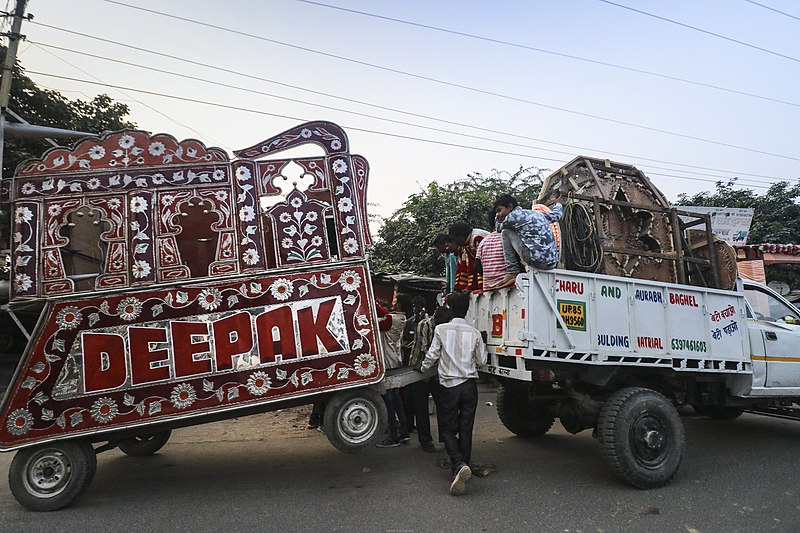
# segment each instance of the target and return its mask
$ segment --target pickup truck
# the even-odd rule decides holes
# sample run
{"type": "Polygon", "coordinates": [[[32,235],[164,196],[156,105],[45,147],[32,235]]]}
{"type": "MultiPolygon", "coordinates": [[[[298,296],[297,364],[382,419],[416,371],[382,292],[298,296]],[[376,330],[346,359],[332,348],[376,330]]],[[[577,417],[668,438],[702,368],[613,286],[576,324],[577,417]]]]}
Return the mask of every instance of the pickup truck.
{"type": "Polygon", "coordinates": [[[796,418],[800,388],[800,311],[767,287],[739,279],[733,291],[562,270],[541,271],[530,269],[517,277],[516,287],[474,294],[468,320],[486,336],[489,357],[483,370],[499,379],[496,407],[501,421],[511,432],[524,437],[544,436],[558,418],[565,429],[574,434],[589,428],[600,443],[602,457],[617,477],[638,488],[654,488],[668,483],[677,473],[685,450],[684,430],[677,408],[689,404],[699,414],[716,419],[734,419],[745,411],[796,418]]]}

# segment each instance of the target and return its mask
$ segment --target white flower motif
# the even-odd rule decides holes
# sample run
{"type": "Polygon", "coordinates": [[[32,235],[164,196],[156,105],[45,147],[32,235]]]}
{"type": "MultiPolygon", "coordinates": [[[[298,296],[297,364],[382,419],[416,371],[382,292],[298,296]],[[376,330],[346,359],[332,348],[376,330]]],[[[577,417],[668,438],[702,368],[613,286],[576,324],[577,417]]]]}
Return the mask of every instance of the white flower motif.
{"type": "Polygon", "coordinates": [[[310,130],[311,129],[305,128],[301,130],[300,135],[303,138],[309,139],[312,135],[312,131],[310,130]]]}
{"type": "Polygon", "coordinates": [[[323,240],[322,237],[321,237],[317,235],[317,236],[312,237],[311,242],[312,246],[319,246],[323,244],[323,240]]]}
{"type": "Polygon", "coordinates": [[[61,213],[62,209],[61,205],[57,204],[53,204],[48,207],[48,215],[52,217],[58,216],[61,213]]]}
{"type": "Polygon", "coordinates": [[[22,185],[21,190],[21,192],[26,195],[29,195],[36,191],[36,187],[31,183],[30,182],[26,182],[22,185]]]}
{"type": "Polygon", "coordinates": [[[164,154],[166,150],[164,144],[157,141],[150,144],[148,148],[148,152],[153,156],[160,156],[164,154]]]}
{"type": "Polygon", "coordinates": [[[252,248],[244,251],[243,256],[243,260],[246,264],[250,265],[254,265],[258,263],[260,259],[258,252],[252,248]]]}
{"type": "Polygon", "coordinates": [[[352,201],[349,197],[345,197],[338,200],[338,207],[341,212],[350,212],[353,206],[352,201]]]}
{"type": "Polygon", "coordinates": [[[271,295],[278,300],[287,300],[291,295],[293,291],[293,286],[291,281],[285,278],[278,278],[270,287],[271,295]]]}
{"type": "Polygon", "coordinates": [[[29,290],[32,286],[32,279],[26,274],[22,273],[18,273],[15,277],[15,287],[17,292],[25,292],[29,290]]]}
{"type": "Polygon", "coordinates": [[[368,354],[362,354],[357,356],[354,362],[354,369],[357,374],[363,377],[373,374],[376,368],[376,363],[375,358],[368,354]]]}
{"type": "Polygon", "coordinates": [[[197,300],[201,307],[206,310],[211,311],[219,307],[222,301],[222,294],[220,290],[212,287],[213,288],[204,288],[200,293],[197,300]]]}
{"type": "Polygon", "coordinates": [[[225,174],[224,170],[220,169],[215,169],[212,176],[214,180],[219,181],[224,179],[225,178],[225,174]]]}
{"type": "Polygon", "coordinates": [[[302,201],[300,198],[296,197],[290,201],[290,205],[295,208],[298,208],[302,206],[302,201]]]}
{"type": "Polygon", "coordinates": [[[249,222],[255,219],[255,212],[252,206],[244,206],[239,210],[239,215],[240,219],[244,222],[249,222]]]}
{"type": "Polygon", "coordinates": [[[357,243],[356,239],[351,237],[347,239],[343,242],[343,249],[348,255],[352,255],[357,253],[359,249],[358,243],[357,243]]]}
{"type": "Polygon", "coordinates": [[[91,159],[96,160],[100,159],[104,157],[106,153],[104,147],[99,145],[95,145],[90,147],[88,151],[88,155],[91,159]]]}
{"type": "Polygon", "coordinates": [[[280,222],[285,223],[287,223],[291,221],[291,216],[287,213],[283,212],[285,213],[281,213],[279,217],[280,222]]]}
{"type": "Polygon", "coordinates": [[[146,211],[148,207],[147,200],[142,197],[136,196],[130,199],[130,211],[133,213],[142,213],[146,211]]]}
{"type": "Polygon", "coordinates": [[[90,412],[93,419],[98,422],[104,424],[113,420],[119,413],[119,411],[116,403],[112,398],[104,397],[96,400],[92,405],[90,412]]]}
{"type": "Polygon", "coordinates": [[[95,190],[100,187],[101,183],[99,179],[95,177],[94,178],[90,178],[86,183],[87,187],[91,190],[95,190]]]}
{"type": "Polygon", "coordinates": [[[346,291],[351,292],[355,291],[359,288],[361,283],[361,279],[360,275],[356,272],[352,270],[344,271],[339,279],[340,286],[346,291]]]}
{"type": "Polygon", "coordinates": [[[330,144],[332,149],[334,150],[338,150],[342,147],[341,142],[337,139],[333,139],[330,144]]]}
{"type": "Polygon", "coordinates": [[[132,147],[135,143],[135,139],[132,135],[126,134],[119,139],[118,144],[122,149],[128,149],[132,147]]]}
{"type": "Polygon", "coordinates": [[[332,168],[334,172],[338,174],[343,174],[347,172],[348,167],[346,162],[342,159],[338,159],[333,162],[332,168]]]}
{"type": "Polygon", "coordinates": [[[292,248],[293,244],[293,243],[292,239],[288,238],[284,238],[281,242],[281,246],[286,249],[288,249],[292,248]]]}
{"type": "Polygon", "coordinates": [[[33,425],[33,416],[28,410],[20,408],[12,411],[7,420],[7,428],[10,433],[14,435],[23,435],[29,431],[33,425]]]}
{"type": "Polygon", "coordinates": [[[132,266],[132,273],[135,278],[140,279],[144,278],[150,275],[151,271],[151,267],[146,261],[142,260],[136,260],[132,266]]]}
{"type": "Polygon", "coordinates": [[[247,388],[250,393],[255,396],[260,396],[267,393],[271,385],[271,380],[267,373],[261,371],[257,371],[250,375],[247,380],[246,385],[247,388]]]}
{"type": "Polygon", "coordinates": [[[318,215],[317,213],[312,211],[313,212],[308,212],[306,215],[306,217],[309,222],[313,222],[317,220],[318,219],[318,215]]]}
{"type": "Polygon", "coordinates": [[[139,317],[143,308],[142,302],[138,299],[134,297],[127,297],[120,301],[117,307],[117,312],[120,318],[127,321],[132,321],[139,317]]]}
{"type": "Polygon", "coordinates": [[[153,184],[159,185],[165,183],[166,179],[164,175],[160,173],[156,173],[152,175],[152,180],[153,184]]]}
{"type": "Polygon", "coordinates": [[[28,207],[22,206],[24,207],[18,207],[15,212],[15,221],[20,224],[29,222],[33,217],[33,213],[28,207]]]}
{"type": "Polygon", "coordinates": [[[161,201],[162,205],[165,206],[171,206],[174,201],[174,196],[172,195],[167,194],[167,195],[162,196],[161,201]]]}
{"type": "Polygon", "coordinates": [[[251,173],[248,167],[240,166],[235,171],[236,176],[239,181],[248,181],[251,177],[251,173]]]}
{"type": "Polygon", "coordinates": [[[82,320],[82,316],[78,308],[74,306],[67,306],[60,310],[56,317],[56,321],[59,326],[59,329],[66,330],[72,330],[77,328],[82,320]]]}
{"type": "Polygon", "coordinates": [[[178,409],[184,409],[192,405],[197,398],[196,393],[191,384],[183,383],[174,387],[174,388],[171,394],[170,399],[174,407],[178,409]]]}
{"type": "Polygon", "coordinates": [[[109,208],[110,209],[114,210],[119,209],[120,205],[121,207],[121,201],[118,199],[114,198],[107,200],[107,204],[109,208]]]}
{"type": "Polygon", "coordinates": [[[225,191],[217,191],[214,193],[215,197],[218,201],[222,202],[226,201],[228,197],[228,193],[225,191]]]}

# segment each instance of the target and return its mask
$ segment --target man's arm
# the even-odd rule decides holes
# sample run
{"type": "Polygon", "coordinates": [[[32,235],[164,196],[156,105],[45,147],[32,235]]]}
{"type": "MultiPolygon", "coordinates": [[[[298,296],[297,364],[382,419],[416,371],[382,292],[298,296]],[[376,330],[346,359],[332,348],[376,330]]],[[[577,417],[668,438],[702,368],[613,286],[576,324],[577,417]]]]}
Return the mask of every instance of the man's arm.
{"type": "Polygon", "coordinates": [[[483,365],[487,364],[487,350],[480,333],[476,331],[477,335],[475,345],[473,351],[473,358],[476,364],[483,365]]]}
{"type": "Polygon", "coordinates": [[[438,361],[440,357],[442,345],[438,329],[434,330],[433,339],[430,347],[427,352],[424,359],[421,364],[419,370],[423,372],[433,367],[438,361]]]}

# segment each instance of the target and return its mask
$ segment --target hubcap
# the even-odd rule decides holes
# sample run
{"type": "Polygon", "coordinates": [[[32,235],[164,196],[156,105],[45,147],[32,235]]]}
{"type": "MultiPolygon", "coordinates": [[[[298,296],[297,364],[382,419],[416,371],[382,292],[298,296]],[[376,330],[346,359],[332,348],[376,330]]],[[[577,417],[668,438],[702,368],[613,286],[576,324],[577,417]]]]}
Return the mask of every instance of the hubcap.
{"type": "Polygon", "coordinates": [[[339,427],[342,438],[353,444],[360,444],[370,439],[376,430],[377,416],[372,406],[368,403],[358,399],[354,399],[349,402],[342,408],[339,420],[339,427]]]}
{"type": "Polygon", "coordinates": [[[24,483],[29,493],[42,498],[55,496],[65,489],[72,475],[72,466],[68,457],[58,449],[49,449],[39,452],[28,461],[24,483]]]}
{"type": "Polygon", "coordinates": [[[662,418],[653,413],[643,412],[633,422],[630,429],[629,438],[632,452],[639,463],[647,467],[652,468],[660,466],[666,459],[669,446],[668,435],[668,430],[662,418]]]}

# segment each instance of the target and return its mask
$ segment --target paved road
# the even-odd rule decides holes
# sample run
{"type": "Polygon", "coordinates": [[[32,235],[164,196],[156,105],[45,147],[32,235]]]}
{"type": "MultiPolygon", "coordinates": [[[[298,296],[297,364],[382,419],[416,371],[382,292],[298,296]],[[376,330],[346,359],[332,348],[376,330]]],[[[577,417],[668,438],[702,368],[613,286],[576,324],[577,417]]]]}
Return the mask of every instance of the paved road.
{"type": "MultiPolygon", "coordinates": [[[[473,459],[497,464],[498,471],[482,479],[470,479],[467,495],[458,498],[448,495],[449,473],[436,464],[443,453],[425,454],[415,445],[391,449],[373,449],[351,456],[335,450],[320,432],[302,429],[304,413],[291,412],[273,413],[179,430],[160,453],[146,458],[129,457],[116,450],[99,455],[98,473],[89,489],[68,508],[52,513],[29,513],[15,502],[5,482],[0,482],[0,530],[25,532],[194,531],[543,531],[597,532],[636,531],[717,532],[800,531],[800,477],[796,468],[800,423],[748,415],[732,422],[715,422],[686,413],[687,454],[679,474],[668,487],[649,491],[636,490],[615,480],[600,460],[598,446],[588,431],[573,437],[557,424],[546,437],[527,441],[514,436],[499,423],[493,408],[484,404],[495,401],[492,389],[482,388],[473,459]]],[[[0,470],[7,471],[13,454],[0,454],[0,470]]]]}

